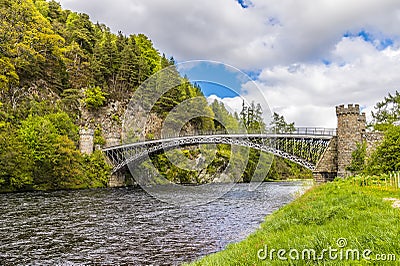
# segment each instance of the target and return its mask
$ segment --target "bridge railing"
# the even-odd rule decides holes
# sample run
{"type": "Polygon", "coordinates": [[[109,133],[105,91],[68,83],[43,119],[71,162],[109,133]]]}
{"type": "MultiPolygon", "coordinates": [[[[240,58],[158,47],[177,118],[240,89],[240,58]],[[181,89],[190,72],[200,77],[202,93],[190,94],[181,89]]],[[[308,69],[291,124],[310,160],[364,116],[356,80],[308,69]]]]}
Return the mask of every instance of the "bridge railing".
{"type": "Polygon", "coordinates": [[[336,130],[335,128],[331,128],[311,127],[296,127],[294,131],[288,132],[275,132],[278,133],[292,134],[301,135],[305,135],[324,136],[336,136],[336,130]]]}
{"type": "Polygon", "coordinates": [[[263,132],[241,132],[213,131],[198,131],[190,133],[183,133],[177,134],[173,133],[167,134],[163,134],[163,138],[171,138],[182,137],[208,135],[223,135],[230,134],[228,135],[241,134],[278,134],[301,135],[324,136],[336,136],[336,129],[332,128],[312,127],[297,127],[292,131],[278,131],[272,128],[268,128],[263,132]]]}

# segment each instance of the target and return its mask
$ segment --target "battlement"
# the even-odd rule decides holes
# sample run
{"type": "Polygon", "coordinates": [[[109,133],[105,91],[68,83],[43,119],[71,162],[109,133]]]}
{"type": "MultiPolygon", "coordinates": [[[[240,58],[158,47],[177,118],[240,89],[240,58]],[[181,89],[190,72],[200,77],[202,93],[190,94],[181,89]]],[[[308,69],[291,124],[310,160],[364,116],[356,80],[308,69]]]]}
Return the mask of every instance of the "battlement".
{"type": "Polygon", "coordinates": [[[360,114],[358,120],[360,122],[366,124],[366,116],[365,112],[364,112],[360,114]]]}
{"type": "MultiPolygon", "coordinates": [[[[360,115],[360,108],[359,104],[354,104],[356,105],[350,104],[349,103],[347,107],[346,107],[343,105],[336,106],[336,114],[337,116],[346,115],[360,115]]],[[[366,115],[363,112],[364,116],[366,115]]]]}

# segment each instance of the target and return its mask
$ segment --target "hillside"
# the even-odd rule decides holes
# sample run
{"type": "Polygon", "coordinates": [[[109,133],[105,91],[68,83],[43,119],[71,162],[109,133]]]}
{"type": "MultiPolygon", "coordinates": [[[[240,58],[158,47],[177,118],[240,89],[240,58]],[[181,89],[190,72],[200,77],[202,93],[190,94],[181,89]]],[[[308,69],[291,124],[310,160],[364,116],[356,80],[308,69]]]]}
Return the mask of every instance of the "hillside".
{"type": "MultiPolygon", "coordinates": [[[[148,37],[142,34],[125,35],[112,33],[106,25],[92,22],[88,15],[65,10],[55,1],[35,0],[2,0],[0,8],[0,70],[0,191],[64,189],[69,188],[105,187],[110,175],[110,169],[100,151],[95,151],[92,155],[81,154],[79,150],[79,129],[90,128],[95,130],[95,144],[101,147],[107,146],[109,137],[120,136],[123,115],[131,97],[143,82],[161,69],[169,68],[167,79],[179,79],[182,84],[162,95],[152,109],[152,124],[137,128],[136,136],[148,139],[159,137],[161,123],[170,111],[181,102],[194,97],[203,98],[202,111],[209,116],[192,119],[183,129],[188,132],[220,130],[221,124],[211,118],[215,116],[234,127],[240,127],[240,120],[227,112],[222,104],[207,105],[206,100],[199,87],[191,83],[176,70],[174,60],[157,51],[148,37]]],[[[220,145],[215,158],[204,171],[189,171],[180,169],[168,162],[163,154],[152,155],[152,162],[166,178],[174,182],[195,183],[211,182],[226,167],[230,157],[230,147],[220,145]]],[[[305,172],[287,161],[277,160],[270,175],[274,179],[281,178],[282,168],[292,176],[305,172]]],[[[260,153],[252,151],[244,176],[236,176],[235,180],[248,180],[260,153]]],[[[191,147],[183,152],[191,159],[200,157],[198,147],[191,147]]],[[[244,159],[239,156],[236,160],[239,164],[244,159]]]]}

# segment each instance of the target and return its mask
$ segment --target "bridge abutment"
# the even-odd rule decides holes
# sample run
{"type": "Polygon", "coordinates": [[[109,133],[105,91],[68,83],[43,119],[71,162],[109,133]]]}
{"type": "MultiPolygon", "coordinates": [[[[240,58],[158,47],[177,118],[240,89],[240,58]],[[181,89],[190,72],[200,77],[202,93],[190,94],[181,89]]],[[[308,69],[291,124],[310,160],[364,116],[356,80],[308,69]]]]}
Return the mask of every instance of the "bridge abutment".
{"type": "Polygon", "coordinates": [[[125,173],[122,171],[118,171],[114,173],[113,173],[109,179],[108,183],[108,187],[124,187],[126,184],[126,180],[125,173]]]}
{"type": "Polygon", "coordinates": [[[90,155],[91,154],[93,153],[94,145],[94,131],[93,129],[89,129],[83,128],[79,130],[80,138],[79,145],[81,153],[90,155]]]}
{"type": "Polygon", "coordinates": [[[313,173],[314,180],[318,182],[325,182],[332,181],[336,178],[338,169],[338,145],[337,147],[338,140],[336,136],[330,140],[327,148],[322,155],[319,161],[317,162],[316,167],[313,173]]]}

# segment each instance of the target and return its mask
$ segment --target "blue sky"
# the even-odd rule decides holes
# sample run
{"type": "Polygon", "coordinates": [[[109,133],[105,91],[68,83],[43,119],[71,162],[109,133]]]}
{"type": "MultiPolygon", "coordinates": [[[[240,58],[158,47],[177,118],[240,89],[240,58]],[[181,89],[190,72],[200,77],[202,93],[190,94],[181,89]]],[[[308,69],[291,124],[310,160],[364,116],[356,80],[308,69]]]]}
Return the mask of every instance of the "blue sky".
{"type": "Polygon", "coordinates": [[[238,0],[237,2],[244,8],[248,8],[252,6],[252,2],[248,0],[238,0]]]}
{"type": "Polygon", "coordinates": [[[382,34],[378,32],[378,36],[376,36],[372,33],[363,29],[355,33],[353,32],[346,32],[343,36],[343,37],[350,38],[355,38],[359,37],[363,39],[366,42],[368,42],[372,44],[379,50],[383,50],[391,46],[393,46],[395,41],[391,38],[386,36],[382,36],[382,34]]]}
{"type": "Polygon", "coordinates": [[[190,68],[180,68],[178,62],[178,67],[179,71],[183,76],[187,76],[193,83],[197,83],[201,88],[205,96],[215,95],[221,98],[231,97],[229,98],[235,97],[240,95],[241,87],[243,83],[249,81],[251,77],[247,78],[246,74],[242,73],[238,70],[222,64],[214,62],[199,61],[197,62],[193,62],[190,68]]]}
{"type": "MultiPolygon", "coordinates": [[[[208,60],[221,62],[233,66],[250,75],[257,85],[256,89],[223,69],[194,69],[187,73],[191,79],[220,80],[225,87],[246,92],[246,96],[255,100],[262,97],[253,90],[261,91],[265,100],[273,110],[285,116],[288,121],[294,121],[297,126],[319,126],[336,127],[335,106],[340,104],[359,103],[369,115],[376,103],[389,93],[400,89],[400,0],[320,0],[316,1],[302,0],[238,0],[234,1],[220,0],[176,0],[172,1],[156,0],[137,1],[127,0],[59,0],[63,7],[76,11],[88,13],[94,22],[99,21],[109,26],[113,32],[123,31],[126,35],[144,32],[149,37],[160,52],[173,57],[179,62],[194,60],[208,60]]],[[[202,87],[206,95],[216,94],[224,103],[241,104],[230,92],[224,88],[203,82],[202,87]]]]}
{"type": "Polygon", "coordinates": [[[215,95],[221,98],[232,98],[240,95],[235,91],[231,89],[233,87],[228,87],[224,85],[215,83],[214,82],[204,81],[197,81],[196,84],[199,85],[203,93],[206,97],[213,95],[215,95]]]}

